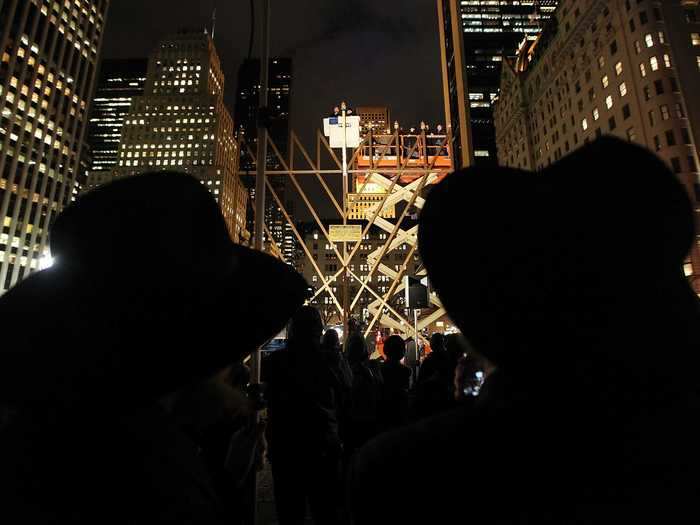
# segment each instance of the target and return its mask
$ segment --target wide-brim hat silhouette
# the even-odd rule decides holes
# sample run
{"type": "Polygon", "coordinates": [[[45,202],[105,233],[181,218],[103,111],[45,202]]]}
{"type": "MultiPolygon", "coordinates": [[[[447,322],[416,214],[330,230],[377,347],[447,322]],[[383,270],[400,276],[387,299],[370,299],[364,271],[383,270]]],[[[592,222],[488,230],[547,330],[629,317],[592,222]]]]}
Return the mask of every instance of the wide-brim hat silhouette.
{"type": "Polygon", "coordinates": [[[267,255],[232,243],[217,201],[199,181],[185,174],[159,173],[121,179],[80,197],[57,218],[50,235],[54,266],[29,277],[0,298],[3,340],[0,350],[0,401],[23,403],[51,399],[69,403],[118,399],[122,401],[155,398],[225,367],[244,356],[279,332],[308,295],[308,285],[290,266],[267,255]]]}
{"type": "MultiPolygon", "coordinates": [[[[674,317],[687,319],[689,311],[697,313],[697,300],[682,273],[682,266],[694,239],[693,211],[686,189],[668,167],[649,150],[617,139],[605,137],[583,147],[540,172],[506,168],[475,167],[452,174],[431,190],[421,215],[419,231],[420,252],[433,285],[449,315],[479,351],[497,365],[524,365],[544,366],[576,358],[581,347],[597,348],[611,343],[604,338],[613,333],[637,334],[648,315],[645,309],[653,308],[657,324],[674,317]]],[[[617,353],[606,358],[618,360],[620,368],[657,366],[648,352],[622,345],[617,353]]]]}

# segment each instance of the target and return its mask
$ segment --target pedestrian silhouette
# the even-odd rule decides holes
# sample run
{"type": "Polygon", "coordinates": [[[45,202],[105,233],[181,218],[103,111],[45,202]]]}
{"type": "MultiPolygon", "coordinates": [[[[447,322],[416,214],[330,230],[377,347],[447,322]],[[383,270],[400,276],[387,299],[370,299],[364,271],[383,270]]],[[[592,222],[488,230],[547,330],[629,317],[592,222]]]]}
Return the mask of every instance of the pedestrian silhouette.
{"type": "Polygon", "coordinates": [[[0,350],[0,402],[13,407],[15,417],[0,439],[0,488],[3,494],[3,516],[7,522],[95,524],[220,523],[220,500],[192,439],[180,429],[168,411],[172,398],[188,385],[207,380],[256,348],[281,328],[306,297],[306,285],[300,276],[274,258],[233,244],[215,199],[199,181],[184,174],[158,173],[119,180],[80,197],[58,217],[50,232],[53,267],[30,276],[0,299],[0,314],[7,328],[0,350]]]}
{"type": "Polygon", "coordinates": [[[538,174],[504,168],[474,168],[451,175],[431,191],[423,211],[419,231],[420,250],[432,284],[451,318],[476,349],[497,367],[485,383],[475,407],[447,413],[373,440],[359,453],[350,475],[354,523],[441,523],[457,518],[476,523],[571,523],[696,522],[700,517],[696,506],[699,432],[694,420],[700,406],[697,372],[700,358],[700,306],[680,268],[695,240],[693,212],[686,190],[666,164],[649,151],[616,139],[604,138],[583,147],[538,174]],[[404,479],[456,481],[421,484],[421,497],[405,507],[393,503],[405,496],[404,479]],[[460,224],[459,243],[470,248],[466,257],[447,256],[443,247],[454,242],[454,224],[460,224]],[[384,490],[381,500],[365,493],[369,481],[384,490]]]}
{"type": "Polygon", "coordinates": [[[420,367],[416,389],[415,411],[417,416],[424,417],[436,414],[453,407],[454,398],[453,390],[454,386],[454,368],[451,364],[446,347],[446,337],[440,333],[434,333],[430,340],[431,353],[426,357],[420,367]]]}
{"type": "Polygon", "coordinates": [[[333,375],[335,380],[335,400],[338,419],[339,433],[342,441],[344,441],[349,423],[349,413],[351,401],[351,394],[353,378],[351,369],[345,356],[342,351],[338,332],[334,329],[328,329],[323,335],[321,345],[322,356],[333,375]]]}
{"type": "Polygon", "coordinates": [[[408,418],[409,401],[408,392],[410,384],[411,372],[409,368],[402,364],[402,360],[405,356],[405,342],[399,335],[391,335],[384,343],[384,352],[386,360],[381,367],[381,373],[383,381],[383,425],[385,429],[399,426],[405,423],[408,418]]]}
{"type": "Polygon", "coordinates": [[[484,379],[491,371],[491,367],[488,362],[476,353],[462,334],[451,334],[446,336],[446,348],[449,365],[449,371],[453,385],[451,396],[457,402],[472,402],[478,393],[484,379]]]}
{"type": "Polygon", "coordinates": [[[425,381],[437,376],[443,378],[449,375],[448,369],[449,365],[446,344],[446,339],[444,335],[440,333],[434,333],[430,339],[430,344],[431,352],[424,360],[419,369],[419,381],[425,381]]]}
{"type": "Polygon", "coordinates": [[[406,354],[404,359],[404,363],[411,371],[411,389],[415,384],[417,379],[417,375],[420,364],[419,346],[412,336],[405,340],[406,346],[406,354]]]}
{"type": "Polygon", "coordinates": [[[350,337],[347,344],[347,355],[353,378],[346,446],[346,454],[349,455],[358,449],[378,433],[381,415],[382,387],[383,381],[376,368],[371,365],[366,342],[362,334],[355,334],[350,337]]]}
{"type": "Polygon", "coordinates": [[[343,387],[320,346],[323,326],[319,312],[313,307],[305,306],[295,313],[288,327],[287,347],[272,354],[263,365],[263,375],[268,387],[267,394],[269,404],[267,433],[268,443],[268,455],[272,468],[277,515],[281,525],[304,523],[308,505],[316,524],[336,524],[341,517],[342,489],[340,479],[342,448],[338,418],[340,391],[343,387]]]}

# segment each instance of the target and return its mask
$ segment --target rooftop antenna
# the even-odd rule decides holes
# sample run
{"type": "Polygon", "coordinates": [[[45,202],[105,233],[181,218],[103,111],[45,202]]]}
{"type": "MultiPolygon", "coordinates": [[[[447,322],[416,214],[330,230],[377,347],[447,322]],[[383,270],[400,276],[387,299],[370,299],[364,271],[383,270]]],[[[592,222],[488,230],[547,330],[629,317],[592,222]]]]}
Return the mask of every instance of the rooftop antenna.
{"type": "Polygon", "coordinates": [[[213,41],[215,37],[216,21],[216,7],[214,7],[212,15],[212,26],[211,35],[213,41]]]}

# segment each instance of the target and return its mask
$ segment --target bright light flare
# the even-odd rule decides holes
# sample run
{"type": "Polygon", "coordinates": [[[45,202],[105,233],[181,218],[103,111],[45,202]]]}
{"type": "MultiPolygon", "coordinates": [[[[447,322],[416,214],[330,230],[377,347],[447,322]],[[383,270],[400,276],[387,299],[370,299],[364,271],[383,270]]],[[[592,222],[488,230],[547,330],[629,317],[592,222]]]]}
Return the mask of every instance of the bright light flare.
{"type": "Polygon", "coordinates": [[[40,258],[39,263],[39,270],[45,270],[52,267],[54,263],[54,259],[50,254],[46,254],[40,258]]]}

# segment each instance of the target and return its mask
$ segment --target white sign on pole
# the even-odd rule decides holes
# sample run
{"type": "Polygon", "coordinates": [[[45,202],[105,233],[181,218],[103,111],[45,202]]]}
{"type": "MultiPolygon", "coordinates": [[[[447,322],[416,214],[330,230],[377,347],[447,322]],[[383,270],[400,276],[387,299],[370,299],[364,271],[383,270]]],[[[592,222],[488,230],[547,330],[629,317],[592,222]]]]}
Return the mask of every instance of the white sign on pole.
{"type": "Polygon", "coordinates": [[[362,225],[330,225],[329,230],[329,237],[332,242],[360,242],[362,239],[362,225]]]}
{"type": "Polygon", "coordinates": [[[329,138],[331,148],[342,148],[345,146],[348,148],[357,148],[361,144],[360,131],[360,116],[350,116],[346,117],[346,128],[344,133],[342,116],[337,117],[331,117],[324,119],[324,135],[329,138]]]}

